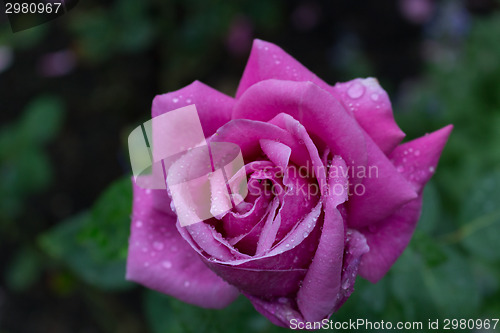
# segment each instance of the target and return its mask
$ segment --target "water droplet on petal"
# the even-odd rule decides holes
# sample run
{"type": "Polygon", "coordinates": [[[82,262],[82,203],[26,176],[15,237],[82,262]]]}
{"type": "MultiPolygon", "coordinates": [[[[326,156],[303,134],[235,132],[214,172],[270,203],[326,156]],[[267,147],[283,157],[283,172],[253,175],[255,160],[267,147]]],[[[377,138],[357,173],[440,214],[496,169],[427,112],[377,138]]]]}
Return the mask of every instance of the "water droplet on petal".
{"type": "Polygon", "coordinates": [[[348,89],[347,93],[350,98],[355,99],[359,98],[364,94],[365,90],[365,89],[364,85],[360,84],[361,83],[356,82],[348,89]]]}
{"type": "Polygon", "coordinates": [[[419,150],[415,150],[414,154],[415,156],[419,156],[420,155],[420,151],[419,150]]]}
{"type": "Polygon", "coordinates": [[[180,100],[178,98],[174,98],[172,99],[173,103],[176,103],[180,100]]]}
{"type": "Polygon", "coordinates": [[[377,93],[373,93],[371,96],[371,98],[373,101],[377,101],[379,99],[379,95],[377,93]]]}
{"type": "Polygon", "coordinates": [[[189,287],[190,286],[190,282],[189,281],[185,281],[184,283],[184,287],[189,287]]]}
{"type": "Polygon", "coordinates": [[[162,242],[158,241],[156,241],[153,243],[153,247],[157,250],[159,251],[163,249],[164,246],[162,242]]]}
{"type": "Polygon", "coordinates": [[[170,269],[172,267],[172,263],[169,261],[164,261],[163,263],[162,261],[162,266],[167,269],[170,269]]]}
{"type": "Polygon", "coordinates": [[[141,228],[143,226],[143,222],[139,220],[139,221],[136,222],[136,227],[141,228]]]}
{"type": "Polygon", "coordinates": [[[402,166],[398,166],[396,170],[401,173],[404,172],[404,167],[402,166]]]}
{"type": "Polygon", "coordinates": [[[150,263],[149,265],[149,262],[145,262],[144,265],[145,267],[149,267],[150,263]]]}
{"type": "Polygon", "coordinates": [[[429,166],[429,171],[432,173],[436,172],[435,171],[435,169],[432,165],[430,168],[429,166]]]}

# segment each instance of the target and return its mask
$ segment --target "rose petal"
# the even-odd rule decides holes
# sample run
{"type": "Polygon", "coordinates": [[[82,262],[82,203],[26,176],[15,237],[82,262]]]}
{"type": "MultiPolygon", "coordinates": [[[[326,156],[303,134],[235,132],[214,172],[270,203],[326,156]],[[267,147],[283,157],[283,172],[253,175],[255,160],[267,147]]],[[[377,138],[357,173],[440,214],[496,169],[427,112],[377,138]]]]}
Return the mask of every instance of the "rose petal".
{"type": "Polygon", "coordinates": [[[197,254],[185,240],[178,234],[175,224],[175,218],[152,208],[152,196],[145,190],[134,185],[134,198],[131,233],[127,266],[127,279],[140,283],[147,287],[175,297],[185,302],[204,307],[221,308],[231,303],[238,295],[237,289],[225,282],[212,271],[202,262],[197,254]]]}
{"type": "Polygon", "coordinates": [[[365,172],[365,177],[362,177],[362,184],[356,189],[356,184],[351,190],[352,194],[347,205],[348,211],[348,225],[352,228],[358,228],[378,223],[382,220],[388,217],[405,204],[417,197],[417,194],[412,185],[401,175],[390,161],[372,140],[365,133],[368,157],[368,162],[365,169],[357,168],[351,169],[351,172],[358,173],[365,172]]]}
{"type": "Polygon", "coordinates": [[[382,278],[408,245],[420,215],[422,202],[422,194],[423,188],[434,172],[443,148],[452,129],[451,125],[430,134],[397,147],[391,155],[396,165],[404,163],[402,174],[415,186],[415,190],[419,192],[419,197],[405,205],[390,217],[378,225],[362,229],[361,232],[365,235],[370,251],[362,257],[360,268],[360,275],[374,283],[382,278]]]}
{"type": "Polygon", "coordinates": [[[306,274],[307,269],[290,269],[286,270],[272,269],[252,269],[239,266],[230,266],[207,260],[206,262],[207,266],[232,285],[238,286],[238,289],[242,291],[258,297],[264,297],[266,298],[274,296],[278,297],[285,296],[296,293],[299,288],[299,284],[306,274]]]}
{"type": "MultiPolygon", "coordinates": [[[[335,154],[342,156],[348,164],[365,166],[367,161],[366,150],[366,145],[362,130],[353,118],[348,114],[340,103],[330,94],[311,82],[298,82],[274,80],[267,80],[258,83],[247,89],[237,102],[233,114],[233,119],[242,118],[263,121],[268,121],[283,112],[290,115],[301,124],[302,124],[310,135],[323,140],[325,144],[331,148],[335,154]]],[[[357,184],[360,180],[354,177],[353,181],[357,184]]]]}
{"type": "Polygon", "coordinates": [[[296,140],[291,134],[279,127],[265,122],[242,119],[237,119],[231,121],[220,128],[209,140],[211,142],[228,142],[237,144],[240,148],[245,160],[252,160],[260,157],[262,152],[259,141],[265,139],[280,142],[291,148],[291,153],[290,160],[298,165],[306,165],[309,160],[309,155],[307,149],[296,140]]]}
{"type": "Polygon", "coordinates": [[[256,39],[253,44],[251,52],[237,91],[236,98],[239,99],[247,89],[259,82],[271,79],[286,80],[300,82],[310,81],[334,96],[350,111],[355,108],[356,112],[348,114],[354,116],[363,129],[368,133],[384,153],[388,155],[403,138],[404,134],[395,123],[389,98],[375,79],[371,78],[355,80],[330,86],[318,77],[299,62],[279,47],[271,43],[256,39]],[[358,82],[363,84],[365,89],[353,85],[358,82]],[[350,97],[348,92],[351,87],[350,95],[355,97],[350,97]]]}
{"type": "Polygon", "coordinates": [[[249,294],[244,294],[251,302],[257,311],[269,319],[275,325],[287,328],[291,328],[290,326],[292,319],[295,319],[297,323],[304,323],[304,320],[301,314],[296,309],[296,305],[294,305],[294,301],[288,298],[279,298],[278,300],[270,301],[266,301],[260,298],[253,296],[249,294]]]}
{"type": "Polygon", "coordinates": [[[194,81],[193,83],[179,90],[156,96],[153,101],[152,110],[152,118],[169,111],[174,110],[187,105],[195,104],[197,109],[205,137],[212,135],[219,127],[226,123],[231,119],[231,115],[234,103],[234,99],[198,81],[194,81]]]}
{"type": "Polygon", "coordinates": [[[390,156],[391,159],[396,167],[407,180],[414,186],[416,191],[420,193],[425,185],[434,173],[442,151],[453,128],[452,124],[447,126],[430,134],[429,134],[398,146],[390,156]]]}
{"type": "Polygon", "coordinates": [[[330,87],[299,62],[279,47],[271,43],[257,39],[255,39],[253,45],[248,61],[238,87],[236,98],[240,98],[247,89],[258,82],[270,79],[275,79],[295,81],[311,81],[324,89],[330,87]]]}
{"type": "Polygon", "coordinates": [[[332,94],[340,100],[346,109],[353,111],[354,116],[360,125],[386,155],[390,154],[395,147],[401,142],[405,135],[396,123],[393,114],[390,100],[388,95],[375,78],[370,78],[362,79],[358,78],[351,81],[343,83],[337,83],[331,90],[332,94]]]}
{"type": "Polygon", "coordinates": [[[333,312],[336,312],[346,301],[354,290],[354,286],[356,279],[360,262],[363,255],[369,251],[369,248],[366,242],[366,238],[359,232],[350,229],[347,231],[343,263],[343,268],[341,280],[341,286],[333,312]]]}
{"type": "Polygon", "coordinates": [[[418,198],[405,205],[389,218],[379,225],[359,230],[365,235],[370,251],[363,256],[359,268],[359,274],[364,278],[374,283],[381,279],[387,272],[408,245],[421,212],[422,199],[420,195],[418,198]]]}
{"type": "MultiPolygon", "coordinates": [[[[321,237],[315,254],[314,259],[309,268],[307,274],[297,295],[297,301],[298,307],[303,316],[306,321],[319,321],[331,315],[334,309],[341,286],[342,258],[344,250],[344,222],[340,213],[337,209],[337,206],[347,200],[347,192],[339,193],[332,191],[325,198],[325,215],[321,237]]],[[[339,182],[347,186],[347,179],[340,176],[331,178],[329,182],[330,187],[339,182]]],[[[336,166],[341,166],[346,167],[345,161],[338,158],[333,160],[336,166]]]]}
{"type": "Polygon", "coordinates": [[[274,124],[286,130],[299,140],[299,143],[304,144],[309,154],[312,166],[308,166],[308,172],[305,177],[315,178],[319,185],[319,189],[322,195],[326,186],[326,178],[325,167],[319,155],[317,147],[302,124],[301,124],[291,116],[285,113],[281,113],[269,121],[274,124]]]}

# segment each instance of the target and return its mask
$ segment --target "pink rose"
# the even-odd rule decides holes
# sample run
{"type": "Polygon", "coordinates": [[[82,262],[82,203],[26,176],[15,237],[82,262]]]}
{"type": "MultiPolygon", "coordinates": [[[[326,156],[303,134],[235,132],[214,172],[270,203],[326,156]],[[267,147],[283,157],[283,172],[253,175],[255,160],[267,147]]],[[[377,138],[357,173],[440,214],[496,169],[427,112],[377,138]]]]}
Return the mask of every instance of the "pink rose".
{"type": "Polygon", "coordinates": [[[210,142],[228,142],[237,144],[241,149],[246,167],[249,194],[237,208],[222,216],[184,227],[180,227],[166,190],[145,190],[134,185],[134,199],[127,271],[128,279],[195,305],[212,308],[222,308],[229,304],[241,293],[248,297],[256,309],[277,325],[289,327],[291,318],[300,321],[319,321],[328,317],[340,307],[352,293],[357,274],[373,282],[383,277],[408,244],[420,214],[423,188],[434,172],[442,150],[452,129],[451,125],[415,140],[400,145],[404,135],[394,120],[388,95],[374,78],[359,79],[331,86],[324,82],[277,46],[260,40],[255,41],[235,98],[227,96],[197,81],[180,90],[158,96],[153,100],[152,117],[157,116],[189,104],[196,105],[205,135],[210,142]]]}

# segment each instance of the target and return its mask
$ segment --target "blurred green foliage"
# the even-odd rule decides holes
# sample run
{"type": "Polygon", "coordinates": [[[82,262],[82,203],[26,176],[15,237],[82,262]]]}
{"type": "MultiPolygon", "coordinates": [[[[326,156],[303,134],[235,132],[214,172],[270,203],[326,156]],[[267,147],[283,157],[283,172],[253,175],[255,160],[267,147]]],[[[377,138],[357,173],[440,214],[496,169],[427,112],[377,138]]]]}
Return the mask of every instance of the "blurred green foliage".
{"type": "Polygon", "coordinates": [[[0,174],[2,178],[0,185],[0,224],[0,233],[5,232],[6,225],[12,222],[22,212],[25,199],[29,195],[45,189],[50,184],[52,177],[52,167],[44,150],[49,142],[54,139],[60,129],[63,118],[64,110],[62,103],[56,96],[41,96],[33,101],[27,106],[19,120],[4,126],[0,130],[0,174]]]}

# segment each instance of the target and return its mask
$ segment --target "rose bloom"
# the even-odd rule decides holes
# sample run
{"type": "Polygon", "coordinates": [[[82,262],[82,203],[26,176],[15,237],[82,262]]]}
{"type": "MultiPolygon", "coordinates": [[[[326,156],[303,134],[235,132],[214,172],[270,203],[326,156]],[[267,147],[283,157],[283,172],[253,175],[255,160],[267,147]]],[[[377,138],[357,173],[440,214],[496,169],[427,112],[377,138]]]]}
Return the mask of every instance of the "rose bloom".
{"type": "Polygon", "coordinates": [[[320,321],[332,315],[351,295],[357,274],[374,283],[381,279],[409,243],[421,211],[423,188],[434,172],[442,150],[452,129],[451,125],[415,140],[400,144],[404,134],[394,121],[390,100],[375,78],[357,79],[332,86],[324,82],[276,45],[256,39],[234,99],[197,81],[180,90],[157,96],[152,104],[152,117],[195,103],[207,142],[227,142],[237,144],[241,149],[247,173],[248,195],[236,208],[221,216],[183,227],[179,223],[166,190],[146,190],[134,185],[134,200],[126,278],[189,303],[208,308],[226,307],[242,292],[258,311],[277,325],[289,327],[290,323],[320,321]]]}

